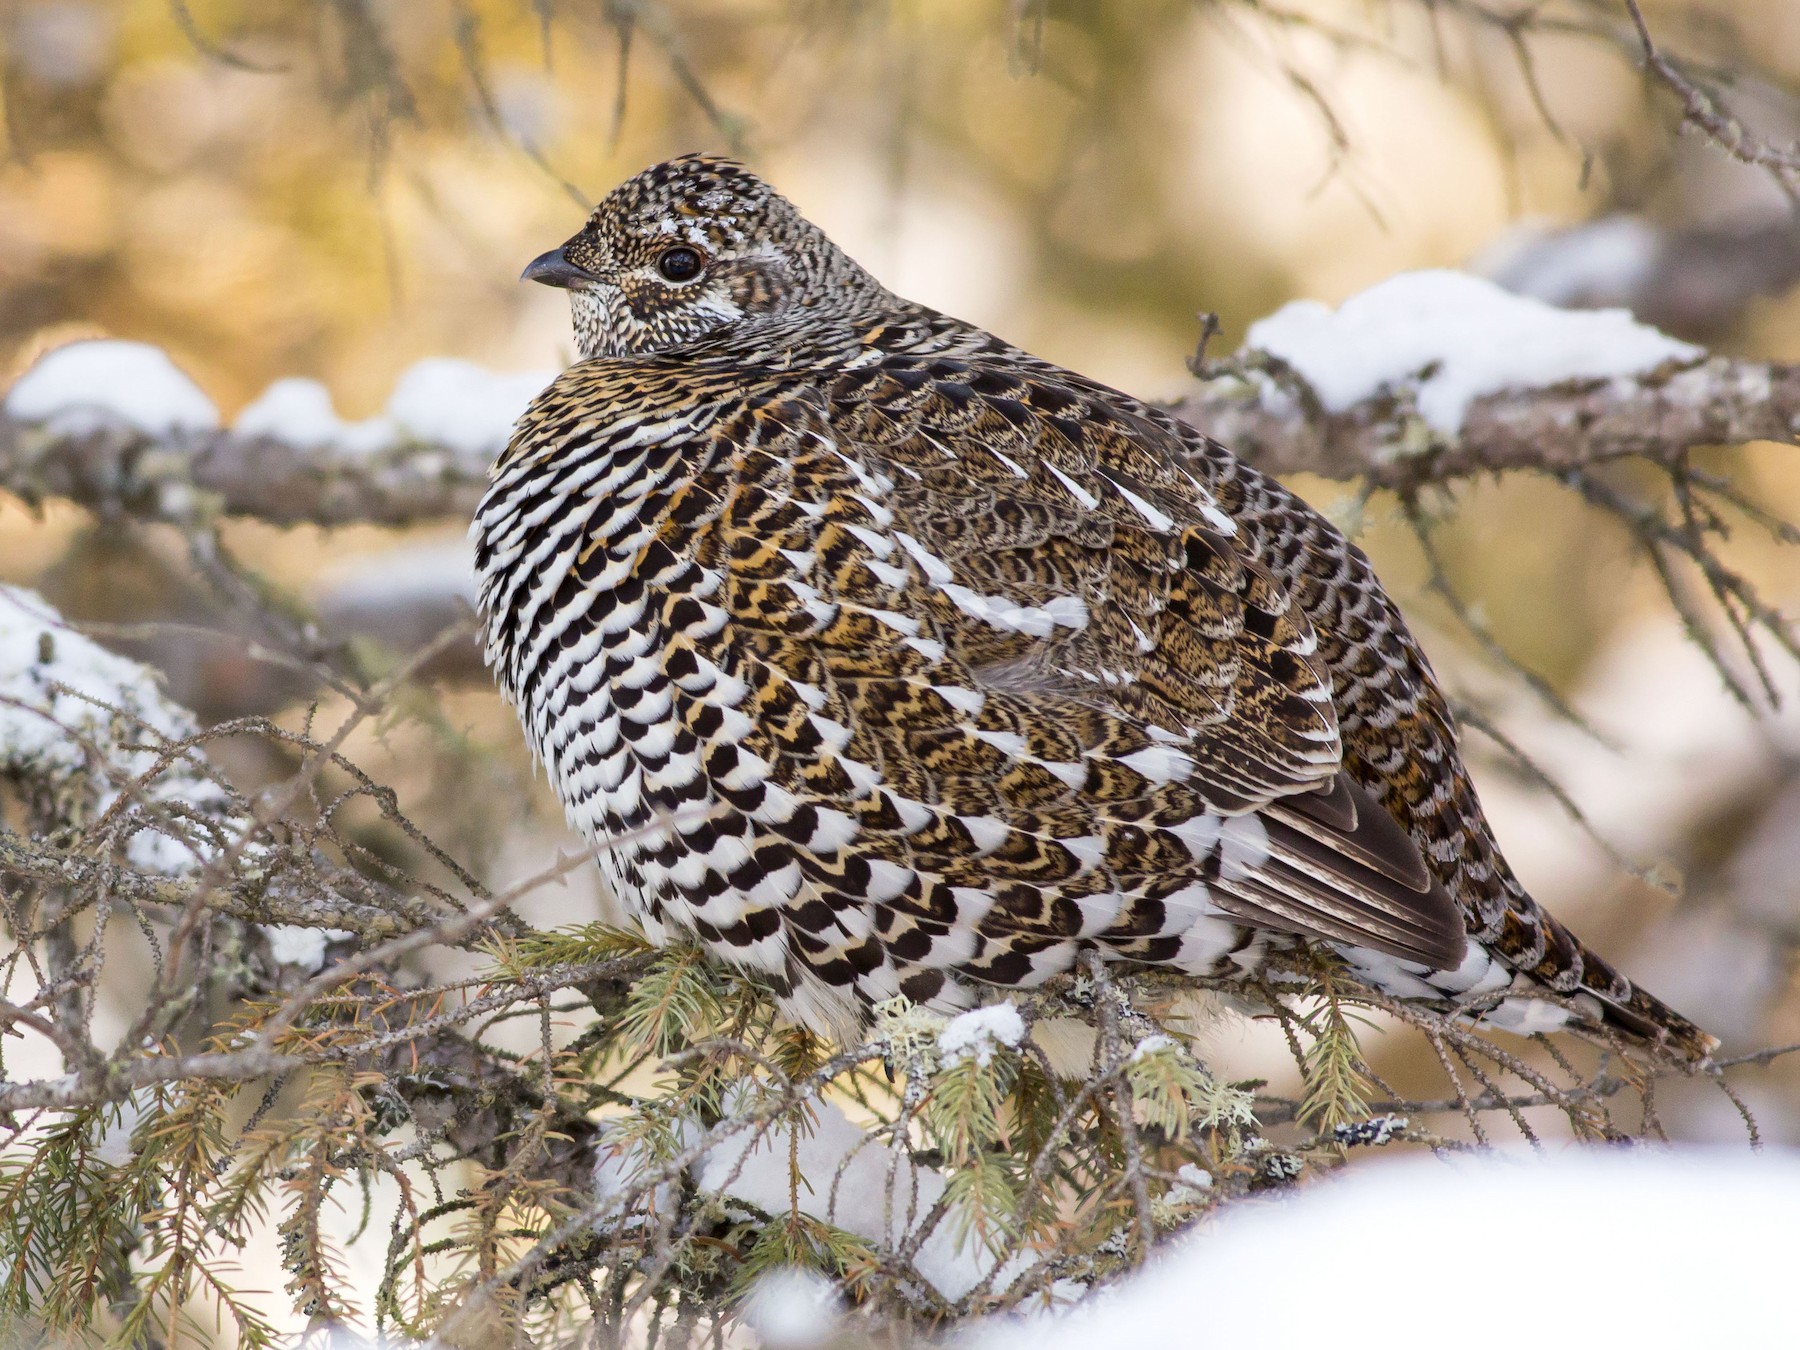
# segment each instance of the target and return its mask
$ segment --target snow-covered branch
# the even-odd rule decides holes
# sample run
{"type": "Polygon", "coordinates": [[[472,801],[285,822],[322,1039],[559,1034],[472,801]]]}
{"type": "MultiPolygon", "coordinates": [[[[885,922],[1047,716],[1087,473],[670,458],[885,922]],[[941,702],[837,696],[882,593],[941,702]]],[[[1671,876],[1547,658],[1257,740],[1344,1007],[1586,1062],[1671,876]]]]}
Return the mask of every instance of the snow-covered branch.
{"type": "Polygon", "coordinates": [[[1800,438],[1800,366],[1716,357],[1631,377],[1567,381],[1547,388],[1519,389],[1481,396],[1471,403],[1457,434],[1446,437],[1420,418],[1403,394],[1373,397],[1332,413],[1310,396],[1301,378],[1252,351],[1210,372],[1198,392],[1174,404],[1172,410],[1269,473],[1310,473],[1337,480],[1367,479],[1380,486],[1403,488],[1490,472],[1525,469],[1559,472],[1632,456],[1668,465],[1695,448],[1772,441],[1793,444],[1800,438]]]}
{"type": "Polygon", "coordinates": [[[1212,374],[1197,393],[1174,404],[1174,411],[1268,473],[1316,473],[1328,479],[1367,479],[1386,488],[1405,488],[1503,470],[1567,470],[1631,455],[1666,465],[1700,447],[1776,440],[1791,445],[1800,434],[1800,366],[1713,356],[1695,364],[1612,380],[1573,380],[1545,389],[1510,389],[1473,400],[1456,437],[1437,434],[1401,396],[1380,396],[1333,413],[1309,399],[1292,371],[1255,362],[1254,352],[1235,369],[1212,374]]]}
{"type": "MultiPolygon", "coordinates": [[[[1245,348],[1226,361],[1202,365],[1197,390],[1171,403],[1172,410],[1269,472],[1305,472],[1402,488],[1510,468],[1564,472],[1631,455],[1670,465],[1693,448],[1800,437],[1800,366],[1717,357],[1636,323],[1622,311],[1565,311],[1454,272],[1423,272],[1392,278],[1332,311],[1301,301],[1251,327],[1245,348]]],[[[132,343],[91,341],[56,350],[20,379],[0,408],[0,489],[31,502],[64,498],[102,514],[184,524],[214,514],[254,517],[274,523],[404,525],[469,516],[512,422],[550,373],[496,374],[462,361],[424,360],[401,377],[383,415],[355,423],[338,419],[325,388],[310,380],[281,380],[225,428],[209,400],[160,351],[132,343]]]]}
{"type": "Polygon", "coordinates": [[[364,523],[403,526],[471,515],[482,490],[487,456],[460,458],[438,444],[416,441],[363,455],[334,444],[295,447],[272,437],[247,436],[231,431],[181,431],[158,435],[120,426],[57,434],[0,415],[0,487],[31,504],[61,497],[102,515],[183,524],[212,513],[253,517],[281,525],[308,523],[330,526],[364,523]]]}
{"type": "Polygon", "coordinates": [[[1636,323],[1622,311],[1563,311],[1460,272],[1403,274],[1347,301],[1334,312],[1300,301],[1251,327],[1245,348],[1228,360],[1200,366],[1201,387],[1171,409],[1268,472],[1309,473],[1403,489],[1493,471],[1528,469],[1560,473],[1631,455],[1668,465],[1697,447],[1800,439],[1800,366],[1717,357],[1636,323]]]}
{"type": "MultiPolygon", "coordinates": [[[[205,754],[204,743],[223,729],[203,734],[193,714],[164,695],[153,669],[98,646],[32,592],[0,585],[0,784],[20,795],[35,833],[19,835],[0,829],[0,877],[58,888],[72,895],[103,892],[124,903],[206,911],[271,925],[267,936],[278,963],[293,956],[287,926],[319,930],[344,929],[367,941],[426,926],[442,916],[432,905],[291,845],[277,856],[267,828],[225,781],[205,754]]],[[[258,730],[253,720],[234,729],[258,730]]]]}
{"type": "Polygon", "coordinates": [[[51,352],[17,382],[0,408],[0,487],[29,502],[61,497],[103,514],[183,524],[214,514],[249,516],[275,523],[404,525],[470,515],[482,489],[486,468],[531,396],[552,378],[550,371],[500,375],[466,362],[440,358],[420,361],[400,378],[382,415],[351,423],[338,418],[327,389],[312,380],[280,380],[224,429],[212,401],[159,350],[138,343],[103,341],[72,344],[51,352]]]}

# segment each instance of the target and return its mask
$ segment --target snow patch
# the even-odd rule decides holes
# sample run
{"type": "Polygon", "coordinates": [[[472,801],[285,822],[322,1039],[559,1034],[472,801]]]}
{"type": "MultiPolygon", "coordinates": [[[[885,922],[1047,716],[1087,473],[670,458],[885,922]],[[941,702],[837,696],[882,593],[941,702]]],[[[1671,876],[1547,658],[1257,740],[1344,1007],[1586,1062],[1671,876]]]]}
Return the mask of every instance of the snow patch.
{"type": "Polygon", "coordinates": [[[322,449],[334,446],[350,454],[370,454],[393,445],[399,438],[399,429],[391,418],[381,416],[350,423],[338,417],[330,391],[316,379],[288,378],[276,381],[236,417],[232,428],[239,435],[267,437],[299,449],[322,449]]]}
{"type": "Polygon", "coordinates": [[[983,1068],[990,1063],[998,1046],[1017,1049],[1025,1034],[1025,1026],[1016,1006],[1010,1002],[1001,1002],[962,1013],[947,1023],[938,1035],[938,1045],[945,1064],[953,1064],[972,1058],[983,1068]]]}
{"type": "Polygon", "coordinates": [[[811,1350],[831,1340],[841,1319],[842,1306],[834,1286],[818,1273],[798,1267],[783,1267],[758,1278],[745,1303],[744,1320],[766,1350],[811,1350]]]}
{"type": "Polygon", "coordinates": [[[220,425],[217,409],[200,389],[161,349],[145,343],[114,340],[83,340],[54,349],[37,361],[10,389],[3,404],[7,416],[21,422],[42,424],[57,435],[80,436],[120,423],[154,436],[186,431],[212,431],[220,425]]]}
{"type": "Polygon", "coordinates": [[[1397,275],[1344,302],[1335,312],[1314,300],[1298,300],[1251,326],[1245,345],[1280,358],[1304,378],[1328,411],[1339,412],[1380,393],[1414,384],[1419,414],[1436,430],[1455,435],[1475,398],[1509,389],[1547,387],[1571,380],[1639,375],[1665,362],[1699,360],[1705,350],[1669,337],[1620,310],[1568,311],[1508,292],[1481,278],[1450,270],[1430,270],[1397,275]]]}
{"type": "Polygon", "coordinates": [[[1213,1179],[1210,1173],[1191,1163],[1181,1165],[1177,1172],[1178,1181],[1183,1185],[1197,1192],[1201,1192],[1210,1189],[1213,1184],[1213,1179]]]}
{"type": "Polygon", "coordinates": [[[282,924],[260,926],[268,945],[271,959],[280,965],[296,967],[309,976],[324,967],[328,942],[345,940],[355,935],[347,930],[282,924]]]}
{"type": "Polygon", "coordinates": [[[116,1169],[129,1166],[137,1154],[132,1144],[132,1135],[147,1113],[153,1092],[140,1088],[115,1104],[102,1108],[99,1117],[103,1124],[101,1135],[89,1156],[116,1169]]]}
{"type": "Polygon", "coordinates": [[[1634,294],[1653,270],[1662,248],[1660,235],[1652,223],[1632,215],[1614,214],[1561,230],[1541,221],[1525,224],[1500,239],[1471,265],[1508,291],[1559,306],[1575,307],[1621,300],[1634,294]]]}
{"type": "MultiPolygon", "coordinates": [[[[153,672],[141,664],[105,650],[72,628],[35,591],[0,585],[0,764],[15,772],[44,771],[79,772],[87,766],[81,738],[106,744],[116,715],[100,703],[116,707],[164,738],[183,739],[198,731],[191,714],[159,696],[153,672]]],[[[145,767],[154,760],[145,754],[145,767]]]]}
{"type": "Polygon", "coordinates": [[[1152,1056],[1178,1047],[1177,1042],[1170,1036],[1160,1033],[1154,1033],[1145,1037],[1134,1046],[1130,1059],[1134,1064],[1152,1056]]]}
{"type": "MultiPolygon", "coordinates": [[[[399,379],[381,416],[350,423],[338,416],[329,390],[316,380],[293,378],[276,381],[240,413],[233,425],[239,435],[269,437],[300,449],[334,448],[349,454],[371,454],[408,441],[444,446],[458,455],[483,459],[501,450],[531,399],[554,378],[555,371],[498,373],[456,358],[429,358],[416,362],[399,379]]],[[[216,430],[221,423],[215,405],[159,348],[136,341],[95,340],[72,343],[44,355],[6,394],[5,414],[20,422],[42,424],[58,435],[83,435],[120,422],[151,435],[216,430]]]]}

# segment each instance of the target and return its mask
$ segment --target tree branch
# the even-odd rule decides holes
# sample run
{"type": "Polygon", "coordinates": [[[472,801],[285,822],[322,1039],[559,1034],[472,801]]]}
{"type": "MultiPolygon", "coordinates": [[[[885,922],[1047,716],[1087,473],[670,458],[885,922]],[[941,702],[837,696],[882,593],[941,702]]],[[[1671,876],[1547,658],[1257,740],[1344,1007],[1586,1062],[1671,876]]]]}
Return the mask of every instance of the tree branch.
{"type": "Polygon", "coordinates": [[[1716,93],[1695,83],[1654,40],[1637,0],[1624,0],[1640,46],[1646,71],[1681,100],[1684,125],[1696,125],[1725,153],[1741,163],[1765,170],[1791,199],[1800,201],[1800,142],[1781,147],[1749,130],[1716,93]]]}
{"type": "Polygon", "coordinates": [[[102,891],[132,904],[162,906],[179,913],[202,891],[207,910],[250,922],[344,929],[365,940],[379,940],[431,924],[444,916],[425,899],[387,890],[364,876],[321,865],[317,878],[302,879],[285,869],[277,876],[235,876],[223,885],[208,885],[157,875],[57,847],[41,837],[18,835],[0,829],[0,874],[11,882],[60,887],[82,893],[102,891]],[[366,898],[352,898],[341,892],[352,887],[366,898]]]}

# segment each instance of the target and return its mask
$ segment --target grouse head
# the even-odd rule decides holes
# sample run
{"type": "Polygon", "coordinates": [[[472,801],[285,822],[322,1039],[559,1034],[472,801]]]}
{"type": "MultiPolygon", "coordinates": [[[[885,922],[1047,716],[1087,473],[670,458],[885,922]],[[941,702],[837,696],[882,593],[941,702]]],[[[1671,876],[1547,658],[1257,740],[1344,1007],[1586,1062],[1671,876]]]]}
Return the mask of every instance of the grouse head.
{"type": "Polygon", "coordinates": [[[585,358],[659,352],[692,343],[722,330],[780,322],[801,314],[824,318],[847,315],[894,299],[777,192],[738,162],[716,156],[688,155],[653,166],[617,187],[597,207],[582,230],[560,247],[532,260],[521,278],[570,290],[577,340],[585,358]]]}

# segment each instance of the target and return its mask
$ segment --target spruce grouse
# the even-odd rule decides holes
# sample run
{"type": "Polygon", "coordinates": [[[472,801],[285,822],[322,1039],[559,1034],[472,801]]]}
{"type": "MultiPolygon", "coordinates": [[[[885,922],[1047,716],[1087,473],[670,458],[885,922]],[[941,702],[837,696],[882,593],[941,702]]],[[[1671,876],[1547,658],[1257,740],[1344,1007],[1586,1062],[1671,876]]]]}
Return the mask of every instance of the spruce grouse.
{"type": "Polygon", "coordinates": [[[594,844],[612,887],[654,938],[682,932],[774,985],[791,1017],[832,1034],[852,1034],[871,1004],[898,995],[948,1012],[982,999],[982,986],[1032,986],[1073,967],[1084,950],[1206,977],[1253,971],[1272,949],[1322,942],[1378,990],[1479,1012],[1490,1025],[1527,1032],[1598,1019],[1692,1061],[1717,1043],[1592,954],[1527,895],[1502,858],[1458,755],[1455,727],[1428,663],[1362,552],[1296,496],[1173,416],[889,292],[759,178],[729,159],[691,155],[650,168],[610,193],[575,237],[531,263],[524,277],[569,290],[582,358],[536,398],[498,461],[473,525],[488,657],[574,826],[594,844]]]}

